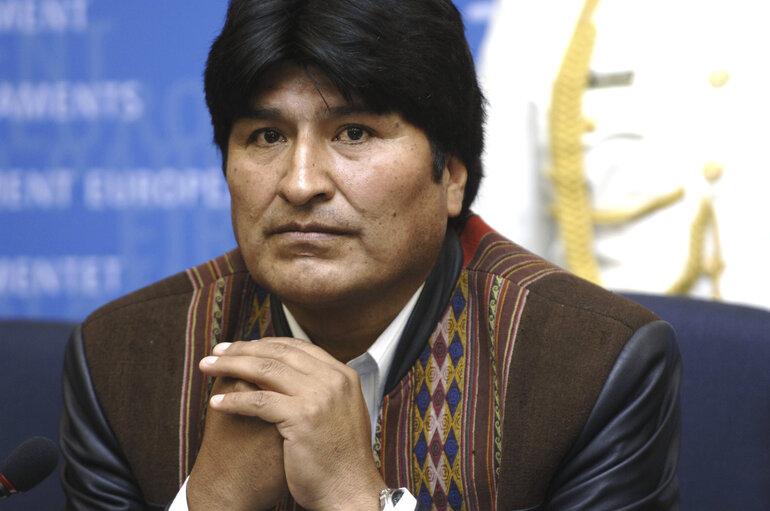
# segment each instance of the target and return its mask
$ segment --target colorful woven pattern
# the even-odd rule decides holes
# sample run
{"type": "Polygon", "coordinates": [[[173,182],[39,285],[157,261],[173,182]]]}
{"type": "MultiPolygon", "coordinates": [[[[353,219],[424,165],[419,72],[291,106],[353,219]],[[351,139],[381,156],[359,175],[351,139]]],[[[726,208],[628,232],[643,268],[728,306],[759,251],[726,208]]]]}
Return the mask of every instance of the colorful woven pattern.
{"type": "Polygon", "coordinates": [[[200,440],[202,417],[205,417],[205,405],[210,384],[196,368],[200,359],[208,354],[213,346],[220,341],[227,319],[222,311],[229,305],[233,285],[232,276],[235,272],[234,262],[238,265],[239,257],[234,261],[229,253],[186,271],[194,290],[188,311],[188,318],[186,335],[185,364],[180,405],[179,456],[179,484],[181,485],[191,470],[200,440]]]}
{"type": "Polygon", "coordinates": [[[465,229],[471,229],[471,239],[467,246],[469,255],[447,308],[418,360],[402,383],[385,397],[375,442],[375,457],[389,485],[407,486],[424,506],[437,510],[487,510],[496,508],[502,453],[503,417],[516,337],[528,293],[527,287],[547,275],[562,271],[503,239],[479,220],[472,218],[465,229]]]}
{"type": "Polygon", "coordinates": [[[413,436],[413,485],[419,489],[418,499],[427,504],[433,503],[439,509],[462,509],[464,487],[459,452],[463,432],[462,409],[460,405],[463,397],[467,331],[467,279],[462,279],[452,298],[446,321],[442,322],[440,331],[425,348],[414,371],[417,411],[414,415],[413,436]]]}

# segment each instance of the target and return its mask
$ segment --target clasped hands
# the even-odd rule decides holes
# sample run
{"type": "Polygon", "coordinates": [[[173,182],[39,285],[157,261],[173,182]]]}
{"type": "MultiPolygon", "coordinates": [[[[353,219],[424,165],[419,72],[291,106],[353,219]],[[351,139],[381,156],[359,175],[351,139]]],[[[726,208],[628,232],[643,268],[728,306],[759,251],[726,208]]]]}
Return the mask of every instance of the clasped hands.
{"type": "Polygon", "coordinates": [[[371,428],[357,373],[317,346],[302,340],[290,338],[265,338],[257,341],[225,343],[216,346],[211,355],[200,362],[200,370],[206,375],[216,377],[207,413],[202,443],[188,482],[187,498],[190,511],[212,509],[249,510],[270,509],[289,491],[299,505],[308,510],[342,509],[379,510],[378,493],[386,486],[375,465],[371,451],[371,428]]]}

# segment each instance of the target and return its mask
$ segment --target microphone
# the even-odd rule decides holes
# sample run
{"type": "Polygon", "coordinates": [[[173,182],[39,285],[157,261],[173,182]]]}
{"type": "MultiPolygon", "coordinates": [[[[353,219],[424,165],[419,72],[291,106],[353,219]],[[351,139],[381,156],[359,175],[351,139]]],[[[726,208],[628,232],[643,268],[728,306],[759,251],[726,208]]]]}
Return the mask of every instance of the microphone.
{"type": "Polygon", "coordinates": [[[0,500],[13,494],[28,491],[41,482],[54,470],[58,462],[59,454],[58,447],[50,439],[40,436],[36,436],[26,440],[12,451],[0,467],[0,500]]]}

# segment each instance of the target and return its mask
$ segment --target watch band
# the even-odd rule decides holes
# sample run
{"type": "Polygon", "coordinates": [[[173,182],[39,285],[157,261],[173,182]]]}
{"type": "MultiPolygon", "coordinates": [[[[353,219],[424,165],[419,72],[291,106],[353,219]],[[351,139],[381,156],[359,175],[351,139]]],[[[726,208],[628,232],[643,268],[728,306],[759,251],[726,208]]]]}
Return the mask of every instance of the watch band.
{"type": "Polygon", "coordinates": [[[416,507],[417,501],[406,488],[400,488],[396,489],[390,488],[380,491],[380,511],[413,511],[416,507]]]}

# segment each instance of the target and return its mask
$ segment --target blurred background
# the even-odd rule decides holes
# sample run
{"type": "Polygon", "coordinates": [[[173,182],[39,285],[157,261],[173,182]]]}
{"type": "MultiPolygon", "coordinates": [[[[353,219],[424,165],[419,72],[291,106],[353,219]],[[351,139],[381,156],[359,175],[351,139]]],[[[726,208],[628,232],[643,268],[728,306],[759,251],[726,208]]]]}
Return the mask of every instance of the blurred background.
{"type": "MultiPolygon", "coordinates": [[[[234,247],[229,215],[229,198],[203,97],[202,74],[208,48],[224,20],[226,1],[194,0],[112,2],[91,0],[1,0],[0,5],[0,313],[1,317],[79,320],[104,302],[208,259],[234,247]]],[[[476,49],[486,28],[490,2],[459,2],[468,22],[468,33],[476,49]]]]}
{"type": "MultiPolygon", "coordinates": [[[[605,2],[554,0],[540,2],[457,0],[490,103],[485,183],[475,208],[494,228],[532,250],[612,289],[695,295],[770,307],[768,273],[759,266],[770,251],[768,188],[770,171],[764,149],[768,134],[765,93],[769,85],[759,52],[768,44],[752,2],[698,2],[698,18],[690,16],[695,2],[682,0],[677,10],[660,1],[605,2]]],[[[226,1],[182,0],[115,2],[95,0],[0,0],[0,317],[81,320],[100,304],[234,248],[229,216],[229,199],[204,102],[201,77],[209,46],[223,21],[226,1]]]]}

